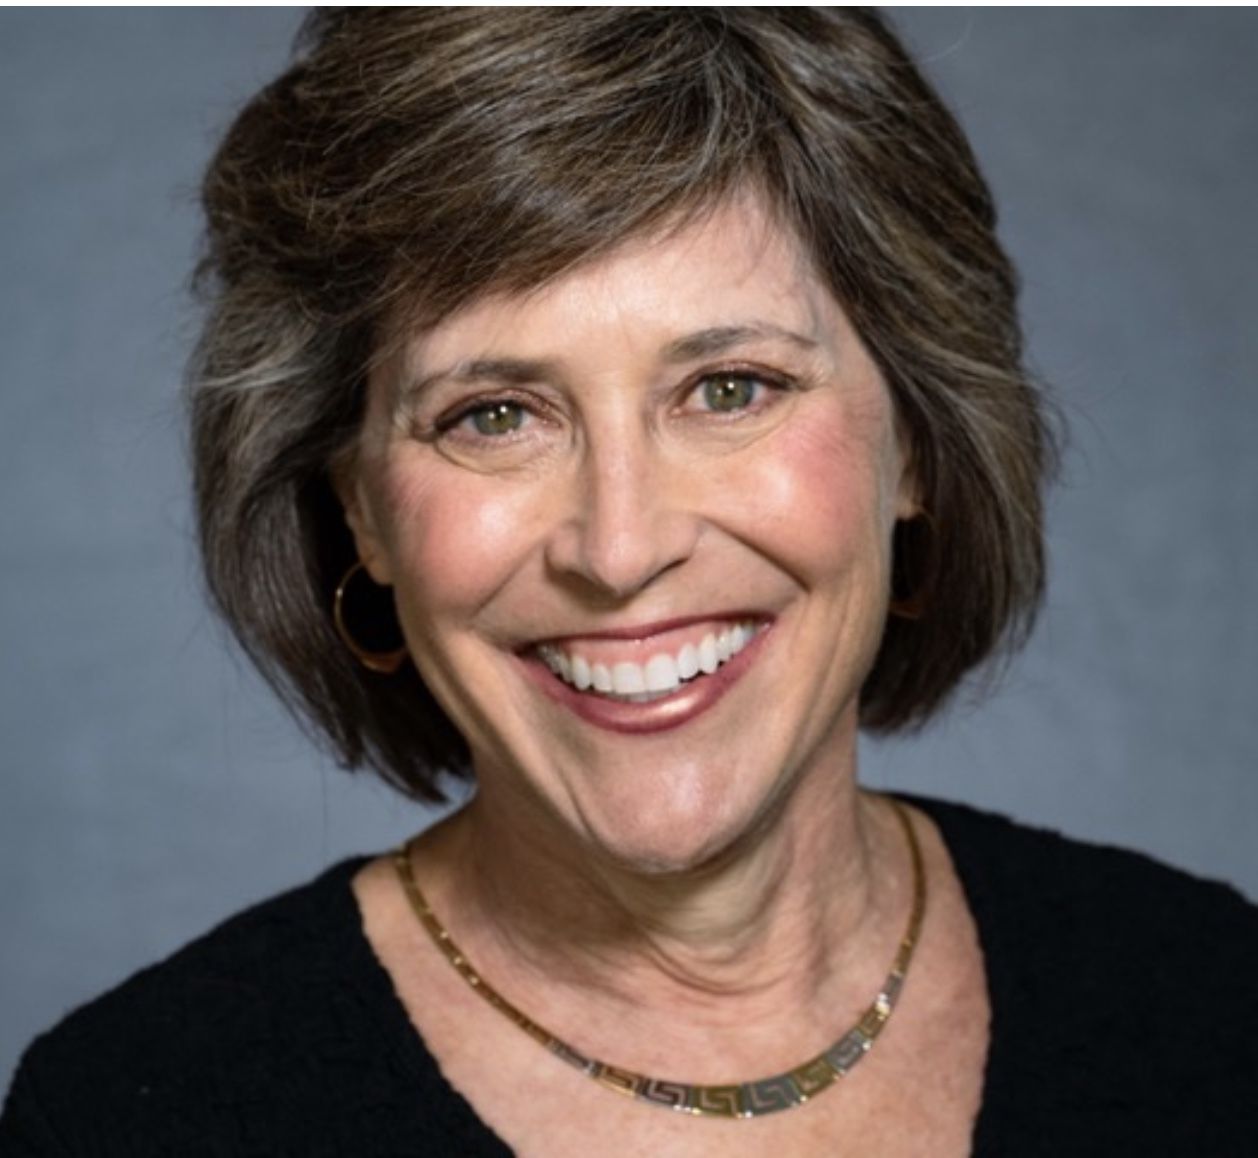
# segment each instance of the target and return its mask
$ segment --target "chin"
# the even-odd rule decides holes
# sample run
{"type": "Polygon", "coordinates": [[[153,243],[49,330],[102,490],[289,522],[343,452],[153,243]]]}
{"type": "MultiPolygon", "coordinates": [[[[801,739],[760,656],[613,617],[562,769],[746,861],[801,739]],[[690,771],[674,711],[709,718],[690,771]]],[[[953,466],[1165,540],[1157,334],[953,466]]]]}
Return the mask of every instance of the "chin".
{"type": "Polygon", "coordinates": [[[644,834],[642,839],[629,839],[597,840],[602,855],[613,862],[619,869],[646,877],[680,877],[694,875],[712,867],[732,845],[733,841],[725,838],[680,840],[670,836],[660,839],[654,834],[644,834]]]}
{"type": "Polygon", "coordinates": [[[621,868],[648,876],[687,875],[710,868],[742,843],[758,827],[755,809],[739,807],[730,797],[727,783],[689,792],[670,791],[657,794],[644,803],[640,798],[635,807],[609,809],[605,814],[585,819],[588,838],[601,855],[621,868]]]}

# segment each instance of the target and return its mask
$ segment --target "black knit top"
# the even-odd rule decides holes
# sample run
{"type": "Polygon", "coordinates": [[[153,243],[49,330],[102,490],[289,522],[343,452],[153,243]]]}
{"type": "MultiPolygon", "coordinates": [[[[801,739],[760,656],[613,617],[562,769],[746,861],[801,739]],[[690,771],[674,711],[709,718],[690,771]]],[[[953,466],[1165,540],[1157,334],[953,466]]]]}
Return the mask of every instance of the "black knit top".
{"type": "MultiPolygon", "coordinates": [[[[0,1155],[150,1156],[457,1156],[463,1158],[511,1153],[445,1080],[410,1023],[364,936],[350,881],[363,861],[340,863],[306,886],[252,908],[83,1008],[32,1044],[20,1065],[0,1120],[0,1155]]],[[[951,852],[979,929],[990,987],[992,1036],[974,1153],[981,1156],[1258,1156],[1258,911],[1226,886],[1196,880],[1138,855],[1074,842],[961,806],[912,800],[936,821],[951,852]]],[[[876,1140],[836,1141],[834,1153],[877,1153],[876,1140]]]]}

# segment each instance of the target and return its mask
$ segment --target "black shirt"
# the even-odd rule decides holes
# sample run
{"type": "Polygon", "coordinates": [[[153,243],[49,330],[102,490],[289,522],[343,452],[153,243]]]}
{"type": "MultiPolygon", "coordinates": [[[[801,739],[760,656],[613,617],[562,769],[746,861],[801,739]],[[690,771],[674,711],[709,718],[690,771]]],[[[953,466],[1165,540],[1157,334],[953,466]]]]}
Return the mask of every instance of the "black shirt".
{"type": "MultiPolygon", "coordinates": [[[[308,885],[252,908],[73,1014],[31,1045],[18,1070],[0,1121],[0,1156],[28,1155],[225,1156],[485,1156],[511,1153],[445,1080],[406,1016],[365,937],[350,883],[362,860],[338,864],[308,885]]],[[[992,1036],[974,1153],[981,1156],[1258,1156],[1258,912],[1230,888],[1192,878],[1139,855],[1075,842],[964,807],[913,799],[938,824],[960,875],[983,945],[992,1009],[992,1036]]],[[[836,1139],[834,1153],[878,1152],[868,1139],[836,1139]]],[[[538,1065],[558,1064],[539,1050],[538,1065]]]]}

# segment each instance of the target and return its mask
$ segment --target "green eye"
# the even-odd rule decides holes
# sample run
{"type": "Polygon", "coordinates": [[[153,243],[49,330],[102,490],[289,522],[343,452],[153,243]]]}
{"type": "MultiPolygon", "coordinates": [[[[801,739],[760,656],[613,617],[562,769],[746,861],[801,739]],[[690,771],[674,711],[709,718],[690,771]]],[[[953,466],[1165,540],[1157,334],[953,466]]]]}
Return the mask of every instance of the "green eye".
{"type": "Polygon", "coordinates": [[[757,386],[756,379],[744,376],[727,374],[708,378],[702,383],[702,396],[704,404],[709,410],[720,413],[731,413],[747,408],[755,401],[757,386]]]}
{"type": "Polygon", "coordinates": [[[489,437],[503,436],[518,431],[524,423],[524,412],[522,407],[510,401],[497,401],[478,408],[469,415],[473,426],[478,434],[489,437]]]}

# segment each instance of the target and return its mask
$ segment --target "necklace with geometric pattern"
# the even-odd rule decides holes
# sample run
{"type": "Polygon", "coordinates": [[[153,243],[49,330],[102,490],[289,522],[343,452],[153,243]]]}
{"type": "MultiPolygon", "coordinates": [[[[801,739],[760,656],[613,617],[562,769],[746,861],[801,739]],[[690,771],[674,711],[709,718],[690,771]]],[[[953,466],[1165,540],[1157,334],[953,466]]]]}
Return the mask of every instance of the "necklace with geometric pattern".
{"type": "Polygon", "coordinates": [[[926,905],[926,885],[921,851],[910,819],[898,801],[889,800],[904,831],[912,860],[913,900],[908,923],[889,972],[877,996],[853,1027],[845,1031],[832,1046],[795,1068],[763,1079],[737,1084],[705,1085],[653,1078],[587,1057],[527,1016],[489,984],[472,965],[433,912],[416,881],[412,866],[412,841],[394,853],[394,866],[413,910],[439,950],[475,993],[554,1055],[606,1087],[646,1103],[694,1115],[727,1118],[753,1118],[789,1109],[811,1100],[851,1070],[869,1051],[897,1005],[920,933],[926,905]]]}

